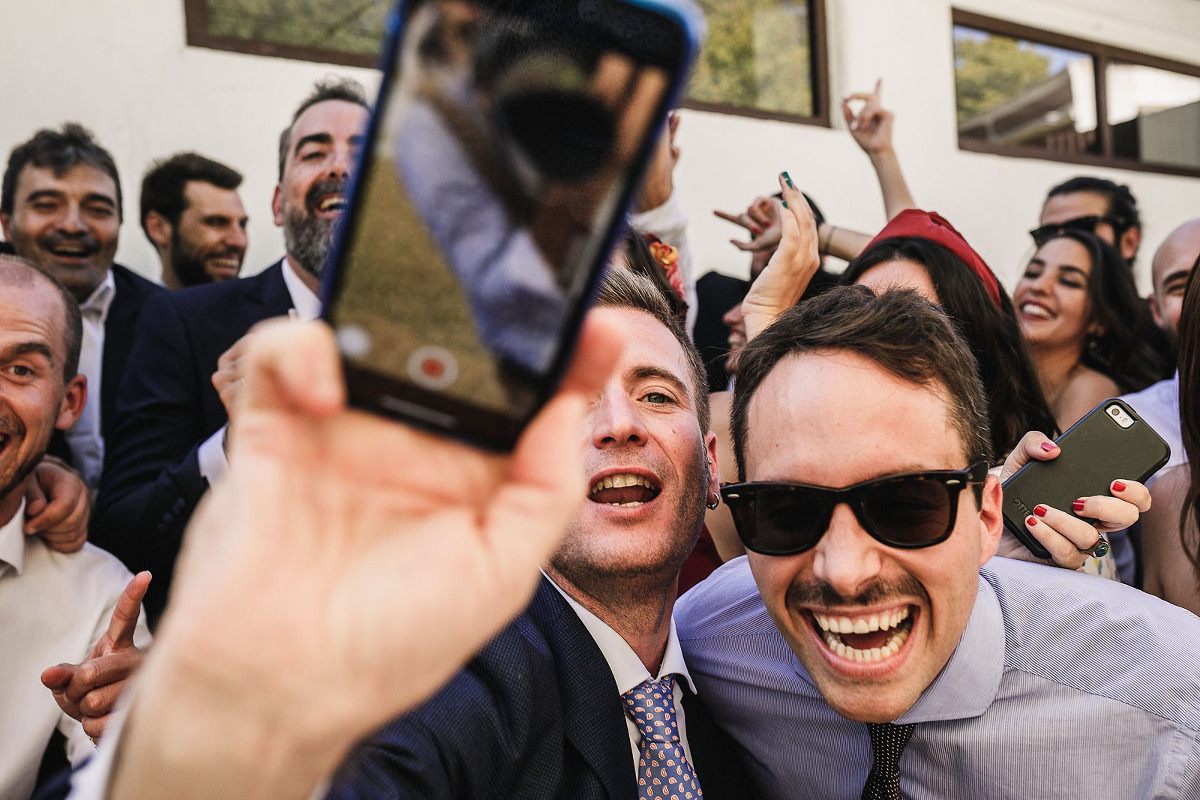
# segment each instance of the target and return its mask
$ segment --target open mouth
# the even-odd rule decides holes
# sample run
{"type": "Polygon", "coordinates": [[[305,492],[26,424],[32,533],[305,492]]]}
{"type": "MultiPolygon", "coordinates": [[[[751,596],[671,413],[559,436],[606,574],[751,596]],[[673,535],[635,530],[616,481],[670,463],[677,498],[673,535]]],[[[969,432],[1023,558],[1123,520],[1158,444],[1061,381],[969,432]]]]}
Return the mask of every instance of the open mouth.
{"type": "Polygon", "coordinates": [[[83,243],[69,242],[63,242],[46,248],[51,254],[57,258],[68,259],[79,259],[88,257],[96,251],[96,248],[83,243]]]}
{"type": "Polygon", "coordinates": [[[220,271],[228,271],[233,272],[239,269],[241,260],[237,257],[231,256],[222,256],[220,257],[213,257],[208,259],[209,265],[220,271]]]}
{"type": "Polygon", "coordinates": [[[347,208],[347,202],[344,196],[340,194],[330,194],[322,197],[314,204],[313,208],[316,212],[331,214],[340,214],[347,208]]]}
{"type": "Polygon", "coordinates": [[[820,638],[828,649],[843,659],[863,663],[873,663],[882,661],[894,655],[901,649],[911,633],[913,623],[912,606],[905,605],[888,611],[862,616],[828,615],[810,611],[813,624],[820,638]]]}
{"type": "Polygon", "coordinates": [[[590,487],[588,499],[597,503],[622,507],[636,507],[654,500],[661,492],[661,487],[650,477],[632,473],[619,473],[607,475],[596,480],[590,487]]]}
{"type": "Polygon", "coordinates": [[[1022,315],[1039,319],[1052,319],[1054,315],[1045,307],[1035,303],[1029,302],[1021,304],[1019,311],[1022,315]]]}

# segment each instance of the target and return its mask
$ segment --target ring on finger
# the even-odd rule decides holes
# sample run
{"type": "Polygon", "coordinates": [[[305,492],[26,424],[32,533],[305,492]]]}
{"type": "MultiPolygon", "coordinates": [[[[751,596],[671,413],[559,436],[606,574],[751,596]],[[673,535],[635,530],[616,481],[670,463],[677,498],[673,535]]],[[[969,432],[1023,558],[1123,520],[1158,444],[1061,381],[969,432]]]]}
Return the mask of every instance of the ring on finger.
{"type": "Polygon", "coordinates": [[[1092,547],[1085,549],[1081,549],[1081,552],[1094,557],[1099,558],[1103,557],[1109,553],[1111,549],[1110,543],[1103,531],[1097,531],[1098,535],[1098,540],[1092,547]]]}

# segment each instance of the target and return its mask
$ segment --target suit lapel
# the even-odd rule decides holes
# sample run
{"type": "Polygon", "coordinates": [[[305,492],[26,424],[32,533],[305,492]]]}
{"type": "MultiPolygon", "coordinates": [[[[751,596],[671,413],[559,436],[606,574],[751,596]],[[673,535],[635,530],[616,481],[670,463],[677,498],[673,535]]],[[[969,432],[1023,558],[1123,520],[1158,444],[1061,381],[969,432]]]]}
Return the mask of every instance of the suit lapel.
{"type": "Polygon", "coordinates": [[[531,614],[545,632],[546,638],[554,652],[562,711],[564,733],[568,741],[596,774],[610,798],[637,798],[637,793],[625,716],[613,676],[599,648],[575,613],[547,579],[543,579],[531,607],[531,614]]]}
{"type": "Polygon", "coordinates": [[[283,277],[283,263],[282,259],[247,281],[244,292],[247,303],[245,307],[248,322],[247,328],[264,319],[287,315],[293,306],[292,300],[283,277]]]}
{"type": "Polygon", "coordinates": [[[99,400],[100,406],[102,435],[106,437],[111,433],[110,428],[115,415],[116,401],[128,355],[133,345],[136,328],[136,319],[144,300],[133,281],[125,276],[122,266],[112,265],[115,291],[104,323],[104,339],[101,357],[102,370],[99,400]]]}

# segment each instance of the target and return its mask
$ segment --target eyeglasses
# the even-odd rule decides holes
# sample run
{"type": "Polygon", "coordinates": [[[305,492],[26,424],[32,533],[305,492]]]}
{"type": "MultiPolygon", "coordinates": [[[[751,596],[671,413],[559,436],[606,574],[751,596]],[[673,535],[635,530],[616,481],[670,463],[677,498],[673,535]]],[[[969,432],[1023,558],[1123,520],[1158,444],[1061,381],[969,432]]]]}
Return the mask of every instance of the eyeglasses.
{"type": "Polygon", "coordinates": [[[988,470],[987,462],[980,462],[964,470],[937,470],[877,478],[839,489],[782,482],[751,482],[728,484],[720,488],[724,501],[730,508],[739,535],[748,550],[765,555],[781,556],[801,553],[815,546],[828,529],[834,508],[841,503],[848,503],[864,530],[881,543],[896,548],[915,549],[939,544],[948,538],[955,525],[959,494],[967,486],[976,486],[976,500],[980,501],[988,470]]]}
{"type": "Polygon", "coordinates": [[[1036,246],[1040,247],[1050,240],[1066,230],[1076,230],[1095,234],[1096,228],[1101,223],[1108,223],[1118,234],[1126,227],[1122,221],[1110,216],[1090,215],[1076,218],[1053,224],[1044,225],[1034,229],[1029,232],[1036,246]]]}

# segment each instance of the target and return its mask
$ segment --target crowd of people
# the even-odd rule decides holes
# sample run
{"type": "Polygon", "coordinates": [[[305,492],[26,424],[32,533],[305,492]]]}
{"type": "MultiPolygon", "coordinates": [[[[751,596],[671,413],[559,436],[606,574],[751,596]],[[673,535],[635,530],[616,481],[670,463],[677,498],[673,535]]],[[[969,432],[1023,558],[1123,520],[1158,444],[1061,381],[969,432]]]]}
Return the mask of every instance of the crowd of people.
{"type": "Polygon", "coordinates": [[[141,182],[139,223],[162,261],[161,286],[115,263],[124,200],[114,159],[81,124],[42,129],[10,150],[0,194],[0,606],[0,798],[79,797],[581,798],[860,797],[1200,797],[1200,477],[1188,469],[1200,440],[1200,219],[1180,225],[1152,256],[1153,294],[1139,299],[1132,276],[1143,224],[1130,188],[1095,177],[1076,177],[1050,189],[1032,233],[1034,253],[1011,295],[944,213],[920,210],[904,181],[879,87],[843,103],[846,126],[875,166],[889,222],[870,234],[836,226],[782,172],[778,193],[717,214],[749,234],[750,281],[696,273],[705,255],[691,250],[675,181],[679,117],[668,120],[563,384],[509,456],[498,456],[347,409],[333,336],[319,324],[319,287],[371,108],[356,82],[327,78],[302,101],[282,131],[272,215],[285,234],[283,258],[251,277],[239,278],[248,240],[237,170],[190,151],[155,161],[141,182]],[[1040,564],[1004,527],[1002,480],[1028,462],[1058,457],[1056,438],[1105,398],[1119,395],[1172,446],[1171,462],[1156,476],[1118,476],[1105,494],[1082,496],[1067,510],[1037,504],[1024,526],[1053,556],[1040,564]]]}

